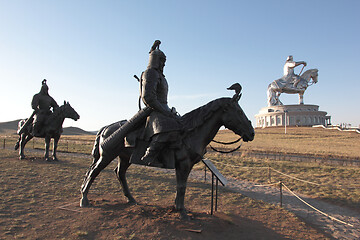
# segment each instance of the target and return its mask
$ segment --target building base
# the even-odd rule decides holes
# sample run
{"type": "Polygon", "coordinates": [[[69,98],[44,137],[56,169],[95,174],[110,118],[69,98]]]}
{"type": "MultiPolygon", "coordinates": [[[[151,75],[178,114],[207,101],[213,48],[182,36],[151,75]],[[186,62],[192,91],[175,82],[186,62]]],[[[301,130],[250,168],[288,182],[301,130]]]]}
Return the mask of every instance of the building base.
{"type": "Polygon", "coordinates": [[[323,111],[319,111],[319,105],[297,104],[299,105],[283,105],[266,107],[261,109],[258,114],[255,115],[256,121],[256,127],[268,127],[291,126],[302,126],[325,125],[323,126],[331,125],[331,116],[326,116],[327,112],[323,111]]]}

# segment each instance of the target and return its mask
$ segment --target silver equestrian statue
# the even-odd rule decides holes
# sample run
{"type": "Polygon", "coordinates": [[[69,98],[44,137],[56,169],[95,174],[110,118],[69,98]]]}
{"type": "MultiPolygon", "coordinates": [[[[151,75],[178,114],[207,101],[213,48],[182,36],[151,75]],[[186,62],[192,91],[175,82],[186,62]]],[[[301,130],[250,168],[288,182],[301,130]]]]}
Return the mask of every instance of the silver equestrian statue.
{"type": "Polygon", "coordinates": [[[287,59],[284,66],[284,75],[282,78],[275,80],[269,84],[267,91],[267,98],[268,106],[283,105],[279,98],[281,93],[294,94],[299,94],[299,104],[304,104],[303,100],[303,96],[305,91],[309,86],[318,82],[318,69],[310,69],[301,74],[302,71],[307,64],[303,61],[296,62],[293,60],[293,56],[289,55],[287,59]],[[300,65],[304,65],[299,75],[294,74],[294,68],[300,65]]]}

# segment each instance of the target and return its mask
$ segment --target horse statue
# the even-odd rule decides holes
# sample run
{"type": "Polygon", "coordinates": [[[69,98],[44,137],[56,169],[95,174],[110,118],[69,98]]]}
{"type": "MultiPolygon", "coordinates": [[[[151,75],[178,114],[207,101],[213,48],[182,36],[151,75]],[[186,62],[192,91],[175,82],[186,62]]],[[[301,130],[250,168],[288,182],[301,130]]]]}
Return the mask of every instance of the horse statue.
{"type": "Polygon", "coordinates": [[[267,96],[268,106],[281,105],[283,105],[279,98],[280,94],[282,93],[295,94],[299,94],[299,104],[303,104],[303,97],[304,93],[308,86],[315,84],[318,82],[318,69],[309,69],[300,76],[300,80],[296,87],[295,88],[291,82],[287,84],[285,80],[282,78],[276,80],[269,84],[267,91],[267,96]]]}
{"type": "MultiPolygon", "coordinates": [[[[182,219],[189,219],[184,206],[184,200],[188,176],[194,165],[201,160],[206,151],[206,147],[215,136],[221,126],[224,126],[240,136],[244,142],[253,141],[255,133],[251,123],[238,103],[241,96],[241,87],[238,83],[237,91],[233,88],[236,92],[232,98],[219,98],[182,116],[180,120],[186,129],[182,133],[182,140],[178,147],[173,149],[167,148],[163,150],[172,153],[165,156],[173,156],[175,160],[175,166],[177,186],[177,191],[175,201],[176,210],[178,210],[182,219]]],[[[90,206],[87,195],[93,182],[100,172],[114,159],[118,156],[119,158],[118,165],[114,170],[121,185],[125,196],[127,197],[129,203],[136,203],[129,189],[126,178],[126,172],[132,162],[130,160],[132,155],[137,153],[136,147],[127,147],[126,143],[130,139],[137,139],[141,134],[145,123],[140,127],[140,131],[137,130],[128,134],[116,148],[110,151],[103,148],[101,144],[109,136],[127,122],[125,120],[103,127],[97,134],[92,153],[93,157],[93,162],[85,176],[81,189],[82,197],[80,201],[80,207],[90,206]]]]}
{"type": "MultiPolygon", "coordinates": [[[[50,160],[58,161],[56,154],[58,142],[63,131],[62,127],[63,121],[64,123],[65,118],[70,118],[76,121],[80,118],[79,114],[73,109],[69,103],[64,101],[64,105],[61,106],[52,113],[45,122],[43,129],[43,133],[40,138],[45,138],[45,154],[44,156],[46,161],[52,161],[50,160]],[[55,139],[54,140],[53,145],[53,159],[49,158],[49,150],[51,138],[55,139]]],[[[15,150],[20,148],[19,152],[20,160],[25,159],[24,150],[25,145],[29,141],[34,137],[32,134],[32,124],[28,125],[24,130],[22,127],[27,119],[19,120],[18,127],[19,138],[15,146],[15,150]],[[20,133],[20,128],[22,130],[20,133]]]]}

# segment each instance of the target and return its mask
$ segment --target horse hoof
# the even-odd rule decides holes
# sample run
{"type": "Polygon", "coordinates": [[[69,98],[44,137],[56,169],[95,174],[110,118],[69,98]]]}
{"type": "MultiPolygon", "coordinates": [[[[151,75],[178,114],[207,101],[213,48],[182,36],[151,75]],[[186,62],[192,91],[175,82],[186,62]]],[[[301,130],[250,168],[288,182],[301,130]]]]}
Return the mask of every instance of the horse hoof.
{"type": "Polygon", "coordinates": [[[137,205],[137,203],[135,199],[129,199],[128,202],[128,204],[133,205],[137,205]]]}
{"type": "Polygon", "coordinates": [[[22,155],[18,158],[21,160],[25,159],[25,155],[22,155]]]}
{"type": "Polygon", "coordinates": [[[80,207],[88,207],[90,205],[88,199],[86,198],[81,198],[80,203],[80,207]]]}
{"type": "Polygon", "coordinates": [[[190,221],[192,218],[185,212],[180,212],[180,219],[186,221],[190,221]]]}

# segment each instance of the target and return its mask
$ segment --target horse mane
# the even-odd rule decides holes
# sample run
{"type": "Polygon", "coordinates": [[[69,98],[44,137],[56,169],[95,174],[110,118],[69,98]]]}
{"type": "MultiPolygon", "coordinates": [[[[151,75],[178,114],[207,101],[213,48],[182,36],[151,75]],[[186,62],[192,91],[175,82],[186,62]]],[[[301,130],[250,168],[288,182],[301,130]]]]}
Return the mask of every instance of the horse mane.
{"type": "Polygon", "coordinates": [[[309,75],[310,76],[312,72],[316,72],[319,70],[317,69],[310,69],[306,70],[303,74],[302,72],[301,77],[306,76],[304,75],[309,75]]]}
{"type": "Polygon", "coordinates": [[[184,127],[185,127],[187,131],[191,131],[200,126],[208,119],[212,117],[213,113],[219,109],[220,108],[224,107],[225,104],[230,102],[233,99],[229,98],[221,98],[214,100],[196,109],[195,109],[188,113],[182,116],[181,121],[184,127]]]}
{"type": "Polygon", "coordinates": [[[63,113],[65,107],[65,103],[64,105],[59,106],[59,108],[54,109],[54,110],[46,121],[48,123],[59,117],[61,113],[63,113]]]}

